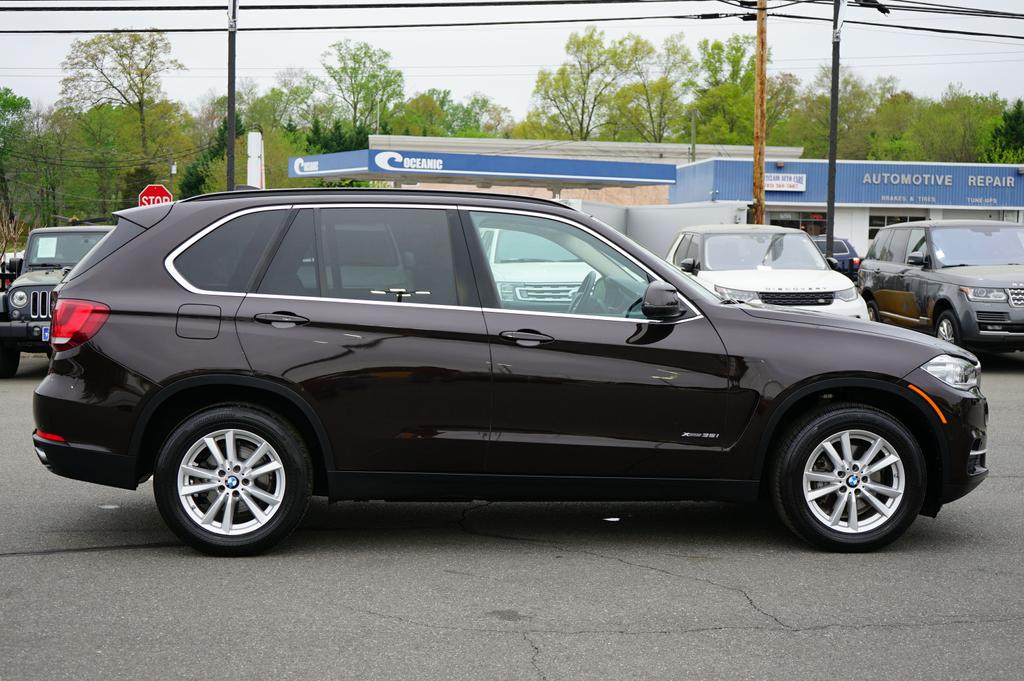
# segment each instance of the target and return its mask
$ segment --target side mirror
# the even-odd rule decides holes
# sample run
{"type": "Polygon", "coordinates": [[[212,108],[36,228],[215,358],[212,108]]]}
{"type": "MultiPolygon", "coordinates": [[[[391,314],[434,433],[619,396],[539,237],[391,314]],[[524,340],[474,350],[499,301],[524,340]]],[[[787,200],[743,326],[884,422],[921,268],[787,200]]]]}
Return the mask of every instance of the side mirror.
{"type": "Polygon", "coordinates": [[[842,272],[842,267],[840,263],[836,258],[832,257],[827,257],[826,260],[829,266],[833,270],[842,272]]]}
{"type": "Polygon", "coordinates": [[[927,256],[923,252],[915,251],[907,256],[907,264],[913,266],[925,266],[928,261],[927,256]]]}
{"type": "Polygon", "coordinates": [[[664,282],[657,281],[650,283],[645,291],[643,299],[641,311],[648,319],[663,320],[674,319],[684,315],[684,309],[677,290],[672,286],[664,282]]]}
{"type": "Polygon", "coordinates": [[[685,258],[677,264],[682,271],[693,274],[698,270],[698,266],[693,258],[685,258]]]}

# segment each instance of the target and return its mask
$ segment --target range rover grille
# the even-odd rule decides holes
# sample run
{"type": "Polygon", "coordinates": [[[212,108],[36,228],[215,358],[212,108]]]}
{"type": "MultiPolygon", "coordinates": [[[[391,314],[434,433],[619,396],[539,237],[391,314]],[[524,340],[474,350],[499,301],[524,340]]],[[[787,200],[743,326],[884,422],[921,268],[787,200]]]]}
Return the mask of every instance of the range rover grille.
{"type": "Polygon", "coordinates": [[[823,292],[812,292],[759,292],[758,297],[766,304],[789,306],[824,306],[834,303],[835,293],[831,291],[823,292]]]}
{"type": "Polygon", "coordinates": [[[1010,288],[1008,292],[1011,305],[1017,307],[1024,307],[1024,288],[1010,288]]]}
{"type": "Polygon", "coordinates": [[[515,287],[516,298],[522,301],[552,303],[568,303],[572,301],[573,297],[578,289],[578,285],[567,284],[530,284],[515,287]]]}

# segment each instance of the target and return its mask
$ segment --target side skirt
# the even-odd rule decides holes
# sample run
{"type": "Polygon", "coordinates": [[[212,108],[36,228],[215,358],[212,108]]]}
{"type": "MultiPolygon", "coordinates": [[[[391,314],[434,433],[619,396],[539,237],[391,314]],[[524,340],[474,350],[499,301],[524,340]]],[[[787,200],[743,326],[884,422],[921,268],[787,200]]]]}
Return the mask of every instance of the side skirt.
{"type": "Polygon", "coordinates": [[[742,502],[754,502],[758,499],[759,481],[745,480],[666,478],[509,475],[346,471],[328,472],[330,500],[450,501],[459,500],[523,501],[641,501],[700,500],[742,502]]]}

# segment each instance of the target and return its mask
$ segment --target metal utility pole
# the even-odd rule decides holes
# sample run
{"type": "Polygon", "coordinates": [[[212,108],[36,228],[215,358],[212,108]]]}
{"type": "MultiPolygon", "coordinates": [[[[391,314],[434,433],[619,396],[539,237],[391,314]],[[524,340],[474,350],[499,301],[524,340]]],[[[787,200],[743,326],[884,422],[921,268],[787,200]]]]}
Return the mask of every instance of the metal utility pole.
{"type": "Polygon", "coordinates": [[[228,29],[227,117],[226,124],[226,182],[228,191],[233,191],[235,187],[235,154],[236,120],[235,73],[238,0],[229,0],[228,29]]]}
{"type": "Polygon", "coordinates": [[[836,188],[838,134],[838,120],[840,85],[840,53],[842,22],[846,10],[847,0],[834,0],[832,51],[832,61],[830,107],[830,119],[827,202],[826,223],[826,257],[832,257],[834,253],[834,235],[836,188]]]}
{"type": "Polygon", "coordinates": [[[767,0],[758,0],[757,11],[756,65],[755,88],[753,162],[753,203],[752,220],[754,224],[765,224],[765,156],[766,134],[766,104],[767,20],[767,0]]]}

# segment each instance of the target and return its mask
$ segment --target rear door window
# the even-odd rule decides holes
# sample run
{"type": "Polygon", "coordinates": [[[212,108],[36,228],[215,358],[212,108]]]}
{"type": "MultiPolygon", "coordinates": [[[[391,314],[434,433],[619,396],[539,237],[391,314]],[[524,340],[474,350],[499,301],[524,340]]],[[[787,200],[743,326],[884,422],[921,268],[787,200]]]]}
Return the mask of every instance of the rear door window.
{"type": "Polygon", "coordinates": [[[311,297],[320,295],[313,209],[304,209],[298,213],[290,226],[284,239],[274,255],[258,289],[259,293],[267,294],[311,297]]]}
{"type": "Polygon", "coordinates": [[[326,208],[320,210],[320,235],[322,246],[322,286],[327,297],[384,302],[404,302],[439,305],[459,305],[448,215],[444,209],[389,208],[326,208]]]}
{"type": "Polygon", "coordinates": [[[288,214],[288,209],[282,208],[248,213],[232,219],[211,231],[175,258],[173,264],[178,273],[192,286],[203,291],[230,292],[242,293],[247,290],[267,248],[273,243],[278,232],[288,214]]]}

